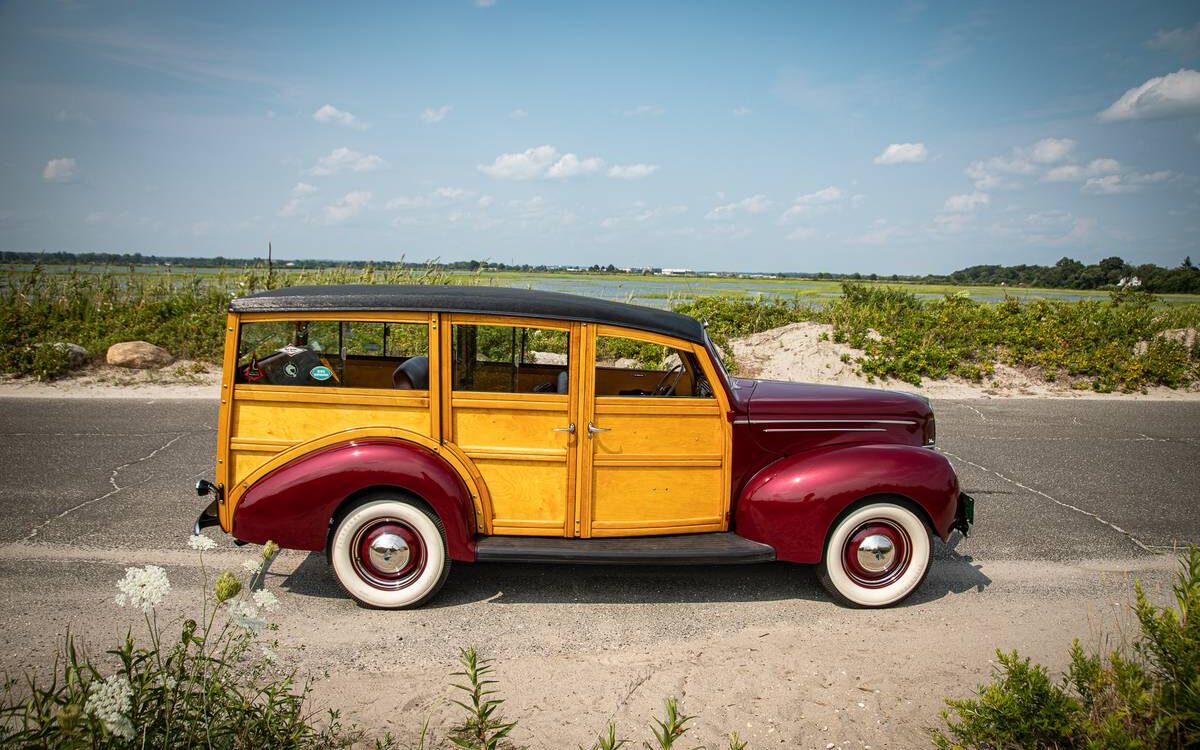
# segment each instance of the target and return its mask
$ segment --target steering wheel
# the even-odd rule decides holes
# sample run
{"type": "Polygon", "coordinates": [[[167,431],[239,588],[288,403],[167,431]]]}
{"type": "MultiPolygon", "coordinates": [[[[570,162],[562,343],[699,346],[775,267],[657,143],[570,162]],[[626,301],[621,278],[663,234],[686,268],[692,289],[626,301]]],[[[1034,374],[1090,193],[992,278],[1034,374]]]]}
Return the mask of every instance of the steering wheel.
{"type": "Polygon", "coordinates": [[[658,396],[670,396],[674,391],[681,379],[686,369],[682,363],[673,366],[667,371],[663,375],[653,391],[653,395],[658,396]]]}

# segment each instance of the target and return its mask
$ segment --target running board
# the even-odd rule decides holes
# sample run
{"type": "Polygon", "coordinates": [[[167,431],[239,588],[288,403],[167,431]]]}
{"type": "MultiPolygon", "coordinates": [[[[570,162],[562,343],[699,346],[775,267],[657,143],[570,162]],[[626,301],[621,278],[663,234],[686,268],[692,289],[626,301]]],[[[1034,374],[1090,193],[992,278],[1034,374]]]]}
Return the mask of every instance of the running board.
{"type": "Polygon", "coordinates": [[[672,565],[709,564],[742,564],[775,561],[775,550],[770,546],[749,540],[729,532],[665,536],[573,539],[556,537],[506,536],[481,536],[476,544],[476,561],[499,562],[613,564],[649,564],[672,565]]]}

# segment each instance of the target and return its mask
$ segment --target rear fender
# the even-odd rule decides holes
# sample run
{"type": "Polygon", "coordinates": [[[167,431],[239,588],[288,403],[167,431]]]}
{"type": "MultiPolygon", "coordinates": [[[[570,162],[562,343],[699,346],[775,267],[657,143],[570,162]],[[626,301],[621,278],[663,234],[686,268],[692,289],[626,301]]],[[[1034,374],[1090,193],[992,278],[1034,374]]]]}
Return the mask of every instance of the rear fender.
{"type": "Polygon", "coordinates": [[[935,533],[945,541],[954,523],[957,508],[958,480],[948,460],[935,450],[903,445],[859,445],[823,449],[781,459],[761,470],[748,482],[735,510],[735,530],[739,535],[774,547],[779,560],[806,563],[820,562],[826,537],[838,516],[858,500],[879,495],[899,496],[916,504],[925,514],[935,533]]]}
{"type": "Polygon", "coordinates": [[[284,548],[319,551],[325,548],[331,519],[345,500],[372,488],[395,488],[420,497],[438,516],[444,525],[450,558],[463,561],[474,561],[475,513],[471,495],[453,467],[429,448],[396,438],[365,438],[332,445],[300,457],[264,475],[242,495],[233,512],[232,535],[238,540],[262,544],[271,539],[284,548]]]}

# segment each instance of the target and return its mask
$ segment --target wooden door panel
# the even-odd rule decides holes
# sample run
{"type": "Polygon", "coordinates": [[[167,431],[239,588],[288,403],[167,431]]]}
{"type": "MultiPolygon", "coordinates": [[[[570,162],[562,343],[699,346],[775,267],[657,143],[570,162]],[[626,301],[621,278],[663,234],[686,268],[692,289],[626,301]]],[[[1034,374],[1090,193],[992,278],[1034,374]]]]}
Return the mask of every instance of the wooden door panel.
{"type": "Polygon", "coordinates": [[[714,531],[724,530],[724,506],[722,488],[724,475],[719,459],[712,465],[683,465],[673,462],[666,465],[643,465],[634,462],[596,460],[593,476],[592,496],[601,500],[594,505],[590,531],[593,537],[612,536],[627,536],[714,531]]]}

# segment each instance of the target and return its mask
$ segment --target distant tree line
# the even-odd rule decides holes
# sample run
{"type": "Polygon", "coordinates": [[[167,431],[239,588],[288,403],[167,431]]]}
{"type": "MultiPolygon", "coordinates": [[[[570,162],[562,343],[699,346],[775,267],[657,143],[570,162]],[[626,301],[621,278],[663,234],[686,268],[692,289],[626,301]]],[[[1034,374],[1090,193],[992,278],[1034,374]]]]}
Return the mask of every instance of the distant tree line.
{"type": "MultiPolygon", "coordinates": [[[[843,274],[823,272],[770,274],[782,278],[803,278],[825,280],[859,280],[972,285],[996,285],[1091,290],[1130,285],[1152,293],[1200,293],[1200,271],[1188,256],[1176,268],[1166,268],[1153,264],[1131,265],[1115,255],[1089,265],[1065,256],[1052,266],[1028,265],[976,265],[946,274],[915,275],[843,274]]],[[[13,264],[138,266],[143,265],[234,268],[258,267],[266,264],[263,258],[182,257],[121,253],[16,252],[0,250],[0,263],[13,264]]],[[[452,262],[308,260],[275,260],[276,268],[316,269],[336,266],[358,268],[434,268],[443,270],[477,272],[481,271],[611,273],[623,271],[611,264],[586,267],[555,265],[509,264],[485,260],[469,260],[452,262]]],[[[725,272],[721,276],[762,275],[725,272]]],[[[645,268],[634,272],[651,273],[659,269],[645,268]]]]}

